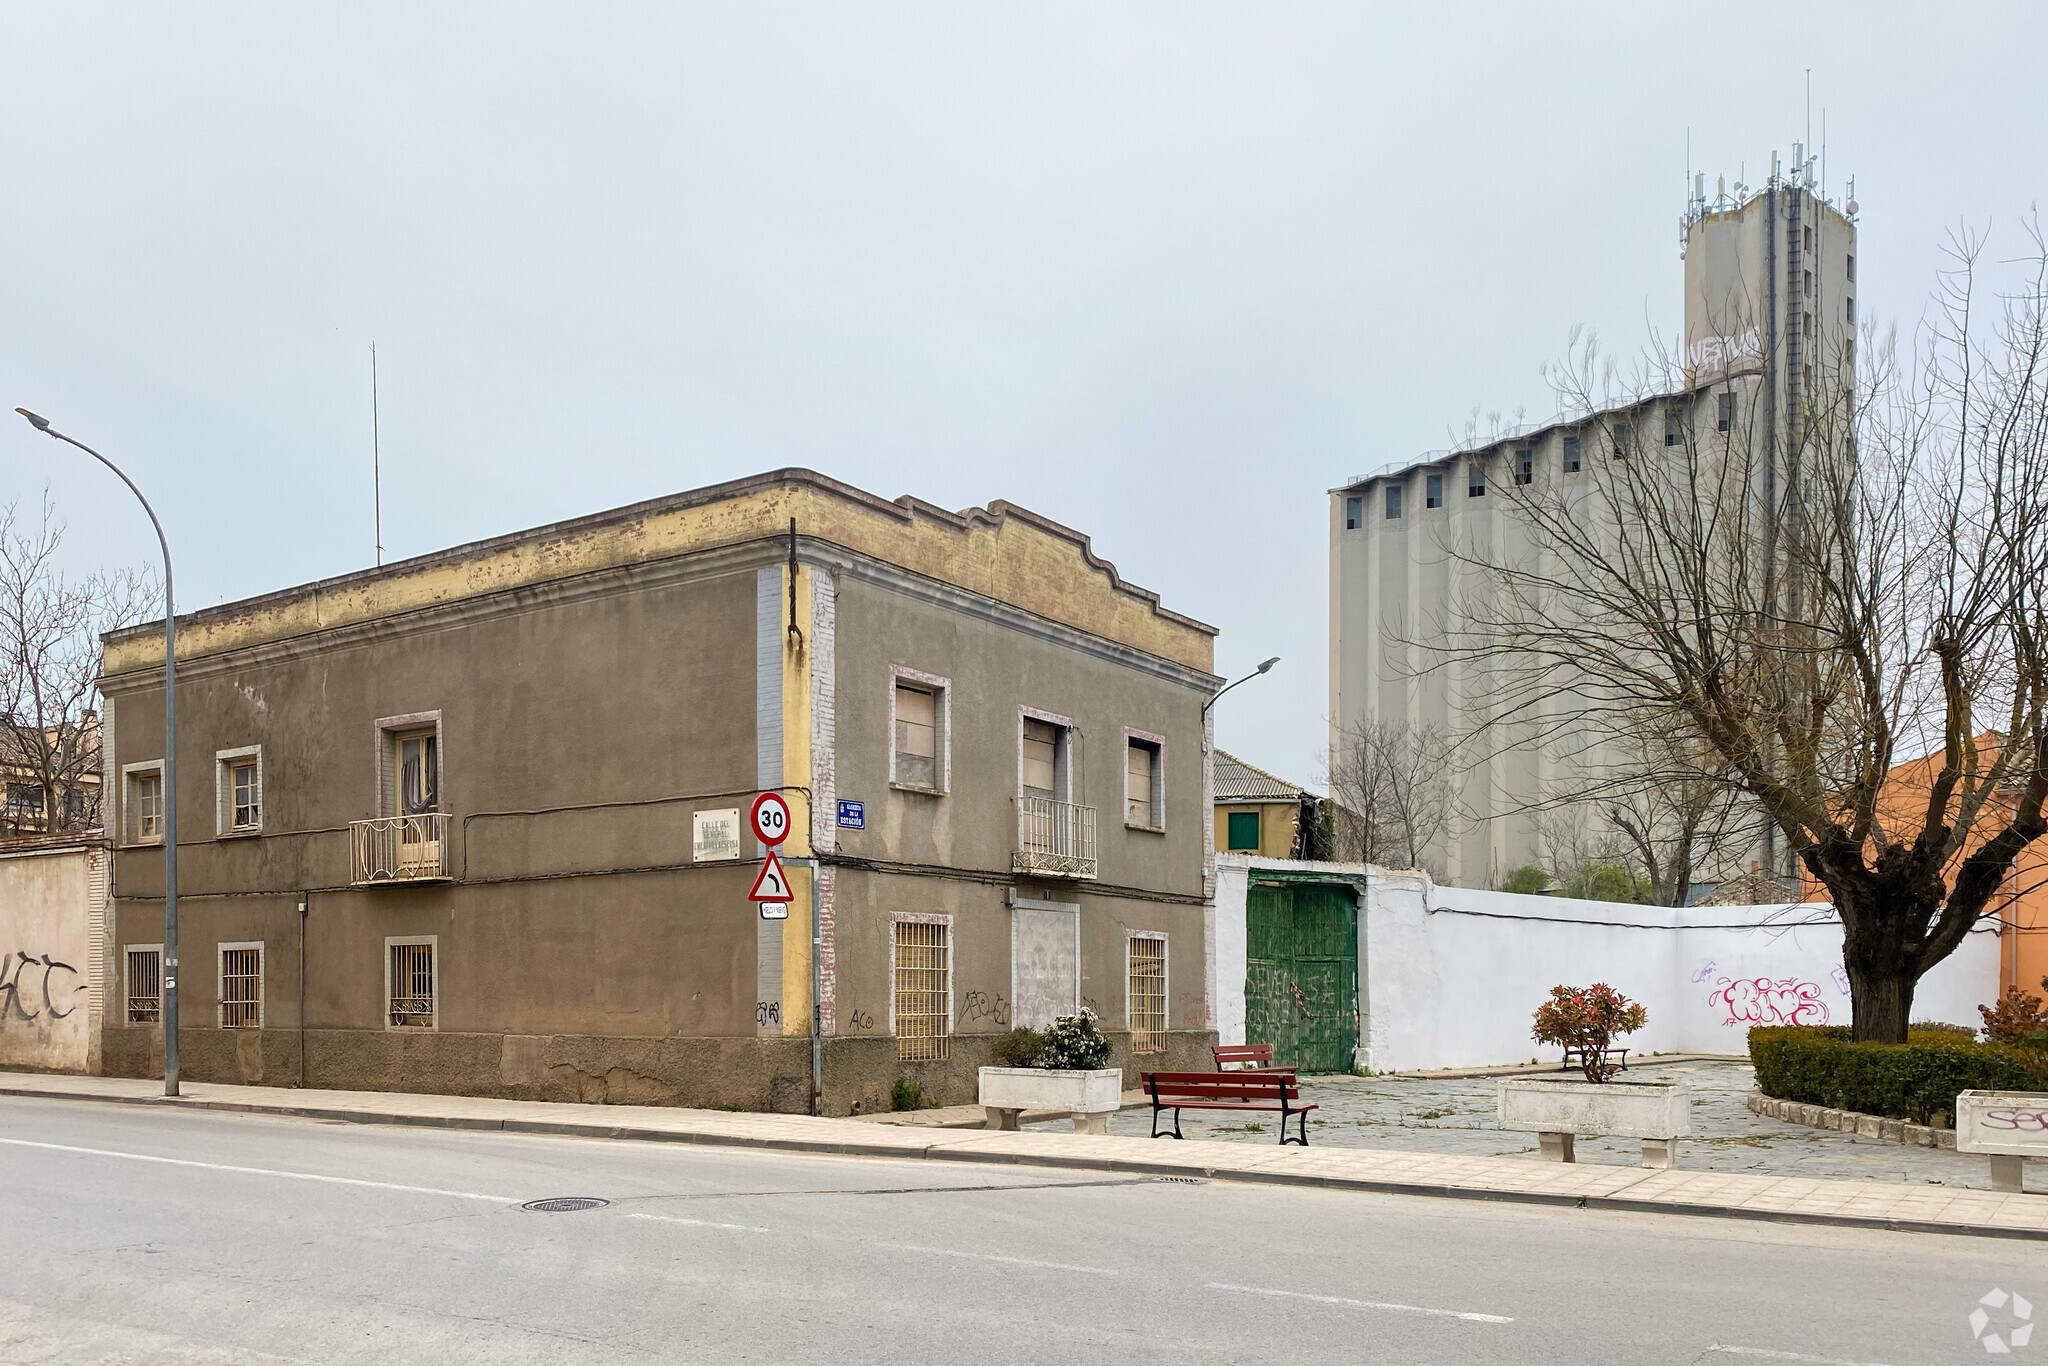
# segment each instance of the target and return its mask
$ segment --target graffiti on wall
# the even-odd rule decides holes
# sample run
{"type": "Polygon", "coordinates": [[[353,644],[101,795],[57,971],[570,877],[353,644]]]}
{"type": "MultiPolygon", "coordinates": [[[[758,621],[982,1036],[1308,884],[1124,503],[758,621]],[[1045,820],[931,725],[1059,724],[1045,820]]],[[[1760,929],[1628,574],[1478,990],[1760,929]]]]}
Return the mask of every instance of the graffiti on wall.
{"type": "Polygon", "coordinates": [[[40,956],[23,952],[0,955],[0,1030],[12,1020],[26,1022],[62,1020],[78,1009],[87,987],[80,971],[46,953],[40,956]]]}
{"type": "Polygon", "coordinates": [[[1720,1022],[1725,1026],[1826,1025],[1829,1021],[1829,1010],[1819,984],[1790,977],[1775,980],[1767,977],[1736,979],[1722,977],[1716,980],[1715,990],[1708,999],[1709,1006],[1724,1008],[1727,1016],[1720,1022]]]}

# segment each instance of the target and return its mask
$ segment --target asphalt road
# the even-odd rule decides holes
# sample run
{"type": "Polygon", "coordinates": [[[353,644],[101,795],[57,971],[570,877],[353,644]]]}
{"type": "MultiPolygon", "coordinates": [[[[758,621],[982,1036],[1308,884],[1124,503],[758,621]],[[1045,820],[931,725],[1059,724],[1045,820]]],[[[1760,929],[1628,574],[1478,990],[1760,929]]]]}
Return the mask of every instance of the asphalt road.
{"type": "MultiPolygon", "coordinates": [[[[2048,1244],[1109,1176],[1073,1172],[398,1128],[0,1098],[0,1363],[836,1363],[1573,1363],[1870,1363],[1885,1366],[1985,1360],[1969,1318],[1988,1291],[2016,1292],[2048,1319],[2048,1244]],[[597,1196],[610,1204],[575,1213],[526,1212],[525,1201],[597,1196]]],[[[1987,1312],[1986,1332],[2009,1332],[2020,1323],[2012,1301],[1987,1312]]],[[[2048,1334],[2013,1353],[2048,1355],[2048,1334]]]]}

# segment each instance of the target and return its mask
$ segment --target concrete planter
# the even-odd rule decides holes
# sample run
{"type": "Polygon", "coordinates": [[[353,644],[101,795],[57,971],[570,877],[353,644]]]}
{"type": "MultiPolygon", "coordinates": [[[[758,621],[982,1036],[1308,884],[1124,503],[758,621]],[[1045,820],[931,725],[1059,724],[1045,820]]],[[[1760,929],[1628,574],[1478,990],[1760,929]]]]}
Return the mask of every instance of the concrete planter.
{"type": "Polygon", "coordinates": [[[1675,1167],[1676,1139],[1690,1135],[1691,1096],[1686,1086],[1655,1083],[1621,1082],[1596,1083],[1535,1079],[1504,1079],[1497,1084],[1497,1126],[1504,1131],[1537,1132],[1545,1160],[1574,1162],[1573,1139],[1578,1134],[1642,1138],[1644,1166],[1675,1167]]]}
{"type": "Polygon", "coordinates": [[[2022,1190],[2024,1160],[2029,1157],[2048,1157],[2048,1094],[1969,1090],[1958,1093],[1955,1111],[1955,1145],[1958,1152],[1986,1154],[1990,1157],[1994,1190],[2016,1192],[2022,1190]]]}
{"type": "Polygon", "coordinates": [[[1119,1068],[1083,1070],[983,1067],[979,1069],[979,1101],[988,1112],[990,1128],[1016,1130],[1019,1116],[1023,1110],[1066,1112],[1072,1115],[1076,1132],[1107,1133],[1107,1117],[1121,1108],[1122,1072],[1119,1068]]]}

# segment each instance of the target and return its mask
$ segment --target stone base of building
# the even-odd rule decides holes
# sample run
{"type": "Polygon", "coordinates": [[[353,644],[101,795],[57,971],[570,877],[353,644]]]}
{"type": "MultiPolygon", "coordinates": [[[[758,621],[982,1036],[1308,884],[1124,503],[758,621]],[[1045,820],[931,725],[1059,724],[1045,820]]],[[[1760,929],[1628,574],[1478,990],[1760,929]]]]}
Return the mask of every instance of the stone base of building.
{"type": "MultiPolygon", "coordinates": [[[[181,1077],[197,1082],[461,1095],[564,1102],[658,1105],[802,1114],[810,1108],[811,1058],[809,1038],[676,1038],[375,1032],[358,1030],[180,1029],[181,1077]]],[[[993,1035],[954,1035],[946,1060],[899,1061],[893,1036],[828,1037],[823,1044],[824,1113],[842,1115],[888,1111],[898,1078],[914,1079],[928,1104],[975,1104],[980,1067],[988,1064],[993,1035]]],[[[1161,1051],[1132,1056],[1128,1034],[1109,1032],[1116,1045],[1108,1065],[1123,1068],[1126,1088],[1136,1088],[1141,1071],[1210,1070],[1214,1031],[1173,1031],[1161,1051]]],[[[131,1078],[162,1075],[162,1033],[136,1027],[104,1031],[104,1074],[131,1078]]]]}

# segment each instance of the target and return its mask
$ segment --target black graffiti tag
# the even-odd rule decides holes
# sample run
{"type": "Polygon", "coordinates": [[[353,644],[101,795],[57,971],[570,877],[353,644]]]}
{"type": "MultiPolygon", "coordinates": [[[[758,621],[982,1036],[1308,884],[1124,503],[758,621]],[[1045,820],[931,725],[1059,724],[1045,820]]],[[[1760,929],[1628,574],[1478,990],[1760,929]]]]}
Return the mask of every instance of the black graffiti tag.
{"type": "Polygon", "coordinates": [[[22,952],[0,955],[0,1025],[4,1025],[11,1012],[25,1021],[33,1021],[45,1015],[54,1020],[65,1018],[76,1011],[76,995],[86,987],[83,983],[57,983],[53,994],[52,974],[62,972],[75,979],[81,976],[77,969],[46,954],[39,956],[22,952]],[[58,996],[73,1003],[66,1008],[58,1009],[58,996]]]}

